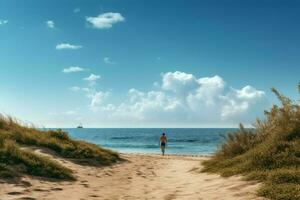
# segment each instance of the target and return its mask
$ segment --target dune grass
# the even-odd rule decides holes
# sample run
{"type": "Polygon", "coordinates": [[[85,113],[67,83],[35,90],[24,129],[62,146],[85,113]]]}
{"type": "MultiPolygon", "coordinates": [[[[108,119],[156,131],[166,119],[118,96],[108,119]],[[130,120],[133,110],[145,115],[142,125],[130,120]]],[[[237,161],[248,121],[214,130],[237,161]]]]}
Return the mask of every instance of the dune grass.
{"type": "MultiPolygon", "coordinates": [[[[265,111],[266,120],[257,120],[254,130],[247,130],[241,125],[238,131],[229,134],[224,142],[219,149],[211,159],[203,163],[204,167],[203,172],[209,172],[218,173],[224,176],[230,176],[238,174],[245,175],[245,179],[250,180],[257,180],[263,182],[262,187],[258,190],[258,195],[276,200],[300,200],[300,107],[298,103],[289,99],[281,94],[276,89],[272,89],[280,101],[282,106],[274,105],[269,111],[265,111]]],[[[299,93],[300,91],[300,83],[299,85],[299,93]]]]}
{"type": "Polygon", "coordinates": [[[73,180],[74,178],[71,170],[63,166],[59,163],[47,157],[39,155],[33,151],[24,147],[29,147],[46,148],[53,151],[56,155],[81,164],[96,165],[110,165],[120,160],[118,154],[112,151],[104,149],[96,145],[81,141],[72,140],[67,133],[60,130],[52,130],[44,131],[22,125],[20,122],[9,117],[1,116],[0,119],[0,177],[5,178],[18,176],[24,173],[32,175],[52,178],[73,180]]]}
{"type": "Polygon", "coordinates": [[[48,158],[38,155],[28,150],[22,150],[14,141],[10,140],[4,140],[0,148],[0,176],[7,178],[17,176],[21,173],[26,173],[32,175],[47,177],[51,178],[66,179],[70,179],[70,180],[74,179],[73,175],[71,170],[61,165],[57,162],[53,161],[48,158]]]}

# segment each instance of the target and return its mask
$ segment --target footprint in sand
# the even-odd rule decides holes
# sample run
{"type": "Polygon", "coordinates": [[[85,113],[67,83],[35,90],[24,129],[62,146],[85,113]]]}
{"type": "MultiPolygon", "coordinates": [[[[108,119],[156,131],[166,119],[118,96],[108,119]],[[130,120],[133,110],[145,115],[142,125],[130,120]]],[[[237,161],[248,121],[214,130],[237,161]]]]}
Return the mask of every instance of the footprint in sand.
{"type": "Polygon", "coordinates": [[[60,188],[51,188],[52,191],[62,191],[64,189],[60,188]]]}
{"type": "Polygon", "coordinates": [[[23,197],[19,198],[19,200],[36,200],[36,198],[30,197],[23,197]]]}
{"type": "Polygon", "coordinates": [[[34,191],[41,192],[46,192],[50,190],[48,190],[39,188],[36,188],[32,190],[34,191]]]}
{"type": "Polygon", "coordinates": [[[89,197],[95,197],[93,198],[98,197],[99,197],[99,195],[89,195],[89,197]]]}
{"type": "Polygon", "coordinates": [[[13,192],[9,192],[6,194],[11,195],[22,195],[24,193],[20,192],[14,191],[13,192]]]}

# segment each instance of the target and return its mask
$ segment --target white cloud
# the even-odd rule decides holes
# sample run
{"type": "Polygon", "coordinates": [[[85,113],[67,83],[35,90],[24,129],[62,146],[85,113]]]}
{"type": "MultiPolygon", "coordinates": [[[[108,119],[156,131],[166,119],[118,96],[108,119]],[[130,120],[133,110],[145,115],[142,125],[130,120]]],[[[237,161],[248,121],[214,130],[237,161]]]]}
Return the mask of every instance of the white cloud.
{"type": "Polygon", "coordinates": [[[104,57],[103,60],[105,64],[117,64],[113,61],[108,57],[104,57]]]}
{"type": "Polygon", "coordinates": [[[49,28],[55,28],[55,24],[54,21],[50,20],[46,21],[46,26],[49,28]]]}
{"type": "Polygon", "coordinates": [[[217,76],[210,77],[196,78],[193,74],[189,74],[184,72],[177,71],[175,72],[169,72],[162,75],[162,80],[161,89],[157,91],[142,92],[135,89],[129,90],[129,101],[116,110],[121,113],[126,113],[129,115],[135,116],[136,120],[143,120],[148,121],[169,123],[195,123],[200,122],[204,123],[221,120],[221,108],[222,104],[219,96],[224,92],[225,83],[221,77],[217,76]]]}
{"type": "Polygon", "coordinates": [[[224,119],[227,118],[243,113],[247,111],[249,107],[249,103],[247,102],[238,102],[232,99],[228,99],[228,102],[222,106],[222,110],[221,115],[224,119]]]}
{"type": "Polygon", "coordinates": [[[74,50],[82,48],[82,46],[80,45],[74,45],[67,43],[59,43],[61,44],[57,44],[56,47],[57,50],[70,49],[74,50]]]}
{"type": "Polygon", "coordinates": [[[90,76],[83,79],[86,81],[93,82],[94,82],[101,78],[101,76],[100,75],[90,74],[90,76]]]}
{"type": "Polygon", "coordinates": [[[262,104],[257,104],[259,99],[260,100],[265,96],[265,92],[263,91],[257,90],[253,87],[248,85],[239,90],[237,89],[231,89],[231,91],[224,96],[221,96],[222,101],[223,99],[224,105],[222,106],[221,117],[224,119],[232,118],[237,117],[242,117],[241,115],[245,114],[250,115],[249,111],[250,111],[255,115],[257,111],[257,109],[261,111],[262,113],[263,108],[261,107],[253,106],[256,105],[260,105],[262,104]],[[251,106],[251,111],[250,109],[251,106]]]}
{"type": "Polygon", "coordinates": [[[64,73],[69,73],[80,72],[85,71],[88,69],[76,66],[71,66],[73,67],[66,68],[61,71],[64,73]]]}
{"type": "Polygon", "coordinates": [[[108,12],[108,13],[101,14],[96,17],[88,17],[87,16],[86,21],[92,25],[92,27],[96,28],[97,29],[108,29],[112,27],[113,25],[114,24],[125,21],[125,18],[119,13],[108,12]]]}
{"type": "Polygon", "coordinates": [[[194,75],[178,71],[174,71],[176,72],[170,72],[163,74],[162,75],[162,89],[164,90],[168,90],[172,91],[176,93],[180,93],[184,92],[184,93],[191,90],[196,89],[199,85],[196,78],[195,79],[194,75]]]}
{"type": "Polygon", "coordinates": [[[4,25],[8,23],[8,20],[4,20],[0,19],[0,26],[4,25]]]}
{"type": "Polygon", "coordinates": [[[100,75],[90,74],[91,75],[87,77],[82,80],[88,81],[89,84],[88,87],[81,88],[81,90],[85,92],[86,96],[90,101],[89,106],[88,106],[92,111],[96,111],[99,110],[100,107],[105,110],[110,109],[111,109],[111,106],[107,107],[109,105],[105,105],[103,104],[105,100],[106,100],[110,93],[109,92],[99,91],[95,88],[95,84],[97,80],[101,78],[101,76],[100,75]]]}
{"type": "Polygon", "coordinates": [[[80,12],[80,8],[75,8],[73,11],[73,13],[77,13],[80,12]]]}
{"type": "Polygon", "coordinates": [[[195,107],[196,104],[200,104],[213,105],[215,100],[218,96],[223,90],[225,86],[225,83],[221,77],[217,76],[209,77],[205,77],[197,79],[193,74],[188,74],[184,72],[174,71],[176,72],[170,72],[163,74],[162,81],[162,89],[167,91],[171,91],[176,93],[177,97],[182,99],[182,100],[186,101],[195,107]]]}
{"type": "Polygon", "coordinates": [[[223,90],[225,86],[225,82],[223,80],[220,76],[215,76],[211,77],[206,77],[198,79],[197,81],[199,84],[199,85],[195,93],[193,94],[190,93],[188,97],[189,102],[193,98],[195,98],[198,103],[200,102],[203,104],[213,106],[218,100],[219,95],[222,94],[223,90]]]}
{"type": "Polygon", "coordinates": [[[97,110],[98,107],[102,105],[107,97],[108,97],[109,93],[110,92],[107,92],[97,91],[87,95],[87,97],[91,100],[90,104],[90,108],[93,110],[97,110]]]}
{"type": "Polygon", "coordinates": [[[130,100],[130,102],[135,102],[144,97],[145,95],[144,93],[139,91],[134,88],[130,89],[128,92],[128,96],[130,100]]]}
{"type": "Polygon", "coordinates": [[[251,86],[248,85],[246,86],[240,90],[235,90],[236,93],[238,98],[245,99],[253,99],[258,98],[264,95],[265,93],[266,92],[256,90],[256,89],[251,86]]]}

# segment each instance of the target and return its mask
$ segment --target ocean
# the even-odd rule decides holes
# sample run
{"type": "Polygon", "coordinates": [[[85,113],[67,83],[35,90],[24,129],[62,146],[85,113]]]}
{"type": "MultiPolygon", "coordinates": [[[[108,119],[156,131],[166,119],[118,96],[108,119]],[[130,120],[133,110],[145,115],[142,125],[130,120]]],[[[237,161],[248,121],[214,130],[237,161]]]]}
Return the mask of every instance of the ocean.
{"type": "Polygon", "coordinates": [[[225,138],[221,136],[227,134],[237,129],[219,128],[171,128],[167,129],[155,128],[81,128],[74,128],[70,129],[62,129],[69,133],[72,138],[83,140],[93,143],[118,152],[125,153],[160,153],[159,143],[159,139],[162,133],[166,133],[168,140],[166,151],[167,154],[197,155],[211,155],[216,151],[220,143],[225,138]]]}

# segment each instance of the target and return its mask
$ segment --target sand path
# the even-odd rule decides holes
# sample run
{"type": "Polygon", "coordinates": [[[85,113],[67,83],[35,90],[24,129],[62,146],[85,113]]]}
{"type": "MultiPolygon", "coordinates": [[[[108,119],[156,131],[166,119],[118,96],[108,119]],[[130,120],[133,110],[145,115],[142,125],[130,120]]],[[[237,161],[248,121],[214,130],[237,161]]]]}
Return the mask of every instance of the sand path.
{"type": "Polygon", "coordinates": [[[38,179],[30,177],[25,177],[16,183],[12,183],[0,182],[0,200],[24,199],[55,200],[87,200],[91,199],[108,200],[144,200],[148,199],[171,200],[175,199],[198,200],[208,200],[212,199],[219,200],[225,200],[230,199],[237,200],[264,199],[255,196],[255,191],[259,186],[254,182],[249,182],[241,181],[239,177],[222,178],[217,175],[212,175],[198,172],[201,167],[201,162],[207,158],[201,157],[166,156],[164,157],[157,155],[131,155],[127,154],[121,156],[129,161],[109,167],[98,168],[81,166],[59,158],[54,158],[75,171],[77,181],[73,182],[52,182],[42,179],[38,179]]]}

